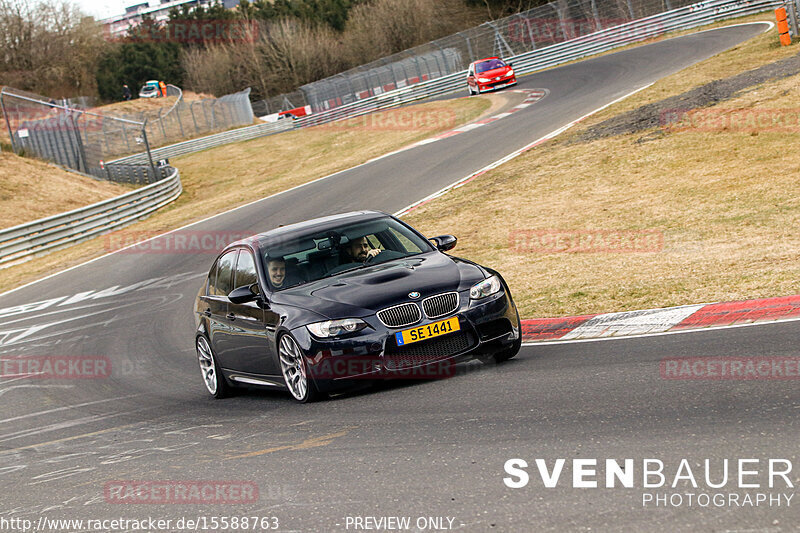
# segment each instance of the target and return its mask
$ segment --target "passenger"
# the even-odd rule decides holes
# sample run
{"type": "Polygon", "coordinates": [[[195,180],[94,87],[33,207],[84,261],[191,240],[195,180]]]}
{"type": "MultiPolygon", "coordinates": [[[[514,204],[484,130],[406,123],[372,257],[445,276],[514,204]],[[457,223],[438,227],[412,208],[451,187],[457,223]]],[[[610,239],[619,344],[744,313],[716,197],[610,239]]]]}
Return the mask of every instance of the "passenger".
{"type": "Polygon", "coordinates": [[[298,272],[294,272],[297,268],[296,262],[290,265],[291,268],[287,268],[287,263],[284,258],[280,257],[269,258],[267,262],[267,272],[271,286],[276,290],[294,286],[305,282],[298,272]]]}
{"type": "Polygon", "coordinates": [[[281,257],[276,257],[268,259],[267,269],[269,280],[274,289],[279,289],[284,287],[284,283],[286,280],[286,269],[285,260],[281,257]]]}

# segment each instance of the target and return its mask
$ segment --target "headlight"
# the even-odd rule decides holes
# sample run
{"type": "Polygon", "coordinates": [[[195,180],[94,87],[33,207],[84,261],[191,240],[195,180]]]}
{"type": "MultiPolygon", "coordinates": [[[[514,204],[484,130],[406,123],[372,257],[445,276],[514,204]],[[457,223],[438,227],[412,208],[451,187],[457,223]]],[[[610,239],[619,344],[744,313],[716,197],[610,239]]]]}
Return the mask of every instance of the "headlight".
{"type": "Polygon", "coordinates": [[[363,320],[352,318],[327,321],[309,324],[306,327],[313,335],[319,338],[327,338],[358,331],[368,326],[363,320]]]}
{"type": "Polygon", "coordinates": [[[486,83],[490,81],[490,79],[486,78],[478,78],[478,81],[482,83],[486,83]]]}
{"type": "Polygon", "coordinates": [[[512,69],[508,71],[507,75],[509,76],[513,76],[514,74],[514,73],[513,69],[512,69]]]}
{"type": "Polygon", "coordinates": [[[499,279],[495,274],[472,286],[470,290],[470,298],[474,300],[480,299],[496,293],[500,290],[502,286],[499,279]]]}

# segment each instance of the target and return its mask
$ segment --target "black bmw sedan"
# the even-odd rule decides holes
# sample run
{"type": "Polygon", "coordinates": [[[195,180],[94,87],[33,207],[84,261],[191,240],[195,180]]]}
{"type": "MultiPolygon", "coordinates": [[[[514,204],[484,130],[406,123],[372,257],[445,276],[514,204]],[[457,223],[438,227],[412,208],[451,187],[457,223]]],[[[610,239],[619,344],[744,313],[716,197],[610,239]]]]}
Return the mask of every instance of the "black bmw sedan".
{"type": "Polygon", "coordinates": [[[457,238],[447,235],[428,239],[398,219],[381,212],[365,211],[326,217],[274,229],[227,246],[215,262],[195,301],[196,348],[203,379],[209,392],[218,399],[227,395],[237,386],[255,385],[288,390],[294,399],[304,403],[362,380],[417,377],[427,379],[450,376],[455,362],[475,358],[501,362],[516,356],[521,344],[521,328],[518,314],[506,283],[496,271],[444,253],[455,247],[457,238]]]}

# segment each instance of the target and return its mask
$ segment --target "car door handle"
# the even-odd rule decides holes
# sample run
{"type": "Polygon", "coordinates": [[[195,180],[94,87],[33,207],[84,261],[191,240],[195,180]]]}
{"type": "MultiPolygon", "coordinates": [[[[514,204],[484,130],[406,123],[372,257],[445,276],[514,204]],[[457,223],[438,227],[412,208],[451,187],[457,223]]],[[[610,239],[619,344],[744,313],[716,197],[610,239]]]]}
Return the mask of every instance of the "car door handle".
{"type": "Polygon", "coordinates": [[[228,313],[226,316],[227,319],[232,321],[236,319],[236,315],[235,315],[232,313],[228,313]]]}

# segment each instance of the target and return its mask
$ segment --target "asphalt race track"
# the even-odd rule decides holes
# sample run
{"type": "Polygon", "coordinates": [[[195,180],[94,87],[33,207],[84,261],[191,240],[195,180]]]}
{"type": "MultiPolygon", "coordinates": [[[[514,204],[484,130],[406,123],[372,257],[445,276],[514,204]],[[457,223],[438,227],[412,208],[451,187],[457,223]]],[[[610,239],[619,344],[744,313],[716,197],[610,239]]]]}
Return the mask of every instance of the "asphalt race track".
{"type": "MultiPolygon", "coordinates": [[[[224,401],[211,400],[202,384],[193,347],[192,301],[214,255],[192,253],[158,253],[155,242],[144,251],[116,253],[0,297],[0,356],[95,356],[112,370],[97,379],[20,379],[3,373],[0,389],[0,519],[69,519],[241,517],[277,517],[280,531],[356,531],[354,517],[410,516],[413,531],[418,517],[446,517],[421,525],[470,531],[678,531],[793,531],[800,522],[800,498],[769,507],[643,505],[644,493],[757,493],[794,495],[780,477],[770,489],[766,472],[768,459],[786,459],[798,466],[787,477],[799,484],[800,399],[796,380],[750,381],[664,380],[659,372],[662,359],[680,357],[798,356],[797,322],[625,339],[524,347],[518,358],[500,366],[465,365],[453,379],[398,383],[345,395],[317,404],[297,405],[284,393],[251,391],[224,401]],[[227,481],[256,485],[259,497],[244,504],[115,503],[107,488],[120,480],[227,481]],[[605,459],[634,459],[636,478],[633,488],[604,488],[605,459]],[[572,458],[597,459],[599,489],[573,488],[572,458]],[[513,457],[527,460],[531,483],[517,490],[504,486],[504,463],[513,457]],[[642,487],[642,461],[648,457],[664,461],[667,485],[652,489],[642,487]],[[545,488],[534,461],[544,458],[550,471],[559,457],[568,460],[556,488],[545,488]],[[703,460],[712,460],[712,481],[719,481],[722,459],[730,459],[730,482],[722,489],[709,489],[703,481],[703,460]],[[736,486],[737,459],[756,458],[743,470],[758,470],[759,489],[736,486]],[[681,481],[672,489],[674,472],[685,457],[701,487],[681,481]]],[[[196,224],[186,230],[200,234],[250,233],[317,216],[365,208],[394,212],[579,117],[626,94],[760,33],[764,25],[741,25],[661,42],[520,78],[520,88],[548,88],[545,99],[498,122],[370,163],[196,224]]]]}

